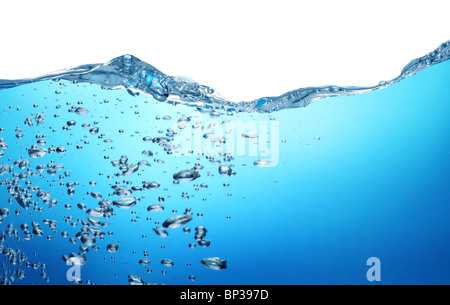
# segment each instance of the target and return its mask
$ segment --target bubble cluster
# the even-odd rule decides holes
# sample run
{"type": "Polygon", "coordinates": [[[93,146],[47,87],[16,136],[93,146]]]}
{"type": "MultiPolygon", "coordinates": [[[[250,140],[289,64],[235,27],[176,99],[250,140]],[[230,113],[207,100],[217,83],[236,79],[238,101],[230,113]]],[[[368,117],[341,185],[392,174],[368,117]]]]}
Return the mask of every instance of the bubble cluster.
{"type": "MultiPolygon", "coordinates": [[[[41,254],[45,260],[45,251],[61,251],[62,262],[47,261],[48,264],[66,263],[67,269],[76,264],[90,269],[88,262],[93,256],[95,262],[104,261],[104,272],[132,285],[145,285],[169,278],[178,278],[188,281],[199,281],[188,268],[192,264],[181,261],[178,254],[188,250],[193,255],[197,266],[205,266],[211,269],[226,269],[226,260],[215,257],[204,259],[206,251],[216,251],[214,233],[206,238],[208,230],[202,225],[203,221],[227,225],[225,214],[216,219],[209,211],[214,204],[232,203],[233,178],[239,165],[226,147],[232,136],[226,128],[234,111],[224,112],[220,109],[164,108],[164,112],[149,116],[153,108],[158,109],[159,102],[151,97],[140,95],[134,90],[128,90],[125,96],[122,91],[107,90],[96,85],[54,79],[36,84],[32,104],[26,94],[17,98],[17,105],[1,112],[0,161],[1,190],[7,199],[0,206],[1,251],[9,263],[2,265],[3,275],[2,285],[26,278],[26,267],[41,271],[45,282],[51,282],[43,263],[30,263],[19,249],[13,250],[5,241],[20,245],[32,240],[38,245],[36,256],[41,254]],[[180,144],[180,139],[195,133],[204,145],[216,149],[215,152],[199,152],[185,143],[180,144]],[[187,272],[183,276],[163,277],[175,272],[187,272]],[[123,268],[130,268],[130,272],[123,275],[123,268]],[[13,226],[17,222],[21,222],[17,231],[13,226]],[[153,280],[157,273],[161,278],[153,280]],[[223,115],[231,116],[225,120],[223,115]]],[[[237,135],[248,143],[258,140],[258,136],[250,131],[237,135]]],[[[75,284],[93,284],[90,278],[73,278],[75,284]]],[[[163,99],[163,91],[158,91],[155,80],[156,100],[163,99]]],[[[257,159],[254,166],[264,166],[264,159],[257,159]]],[[[153,77],[151,71],[141,71],[149,79],[153,77]]],[[[222,234],[208,224],[210,231],[222,234]]],[[[205,94],[214,94],[205,87],[205,94]]]]}

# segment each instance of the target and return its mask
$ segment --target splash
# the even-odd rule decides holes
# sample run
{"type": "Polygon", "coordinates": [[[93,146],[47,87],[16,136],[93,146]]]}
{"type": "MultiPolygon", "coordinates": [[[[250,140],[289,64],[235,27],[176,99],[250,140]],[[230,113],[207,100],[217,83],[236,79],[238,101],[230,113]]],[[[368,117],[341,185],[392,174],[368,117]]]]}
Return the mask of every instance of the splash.
{"type": "MultiPolygon", "coordinates": [[[[31,283],[85,284],[126,282],[132,285],[192,283],[239,282],[251,272],[239,273],[244,263],[252,271],[245,283],[261,279],[261,265],[268,271],[263,281],[276,281],[290,270],[293,274],[290,281],[299,282],[304,260],[309,264],[318,252],[308,252],[307,245],[331,237],[318,251],[324,254],[335,241],[329,234],[309,234],[317,223],[332,223],[357,205],[361,214],[353,214],[355,221],[372,209],[374,202],[397,210],[411,208],[410,198],[429,198],[429,193],[436,193],[444,209],[446,198],[437,189],[445,190],[449,148],[444,141],[449,107],[448,62],[402,82],[396,87],[373,96],[374,103],[358,103],[358,98],[340,105],[318,105],[307,112],[283,111],[269,115],[265,114],[278,110],[301,107],[327,97],[359,94],[384,88],[430,66],[448,60],[450,46],[446,43],[435,51],[408,64],[397,78],[370,88],[325,86],[295,90],[278,97],[267,97],[248,102],[237,103],[226,99],[210,88],[180,77],[171,77],[130,55],[121,56],[105,64],[87,65],[34,79],[0,82],[0,95],[4,105],[0,119],[0,228],[0,284],[31,283]],[[421,107],[424,96],[432,98],[433,107],[421,107]],[[330,219],[320,206],[329,201],[330,219]],[[260,251],[269,244],[279,248],[274,252],[260,251]],[[237,113],[232,118],[204,114],[237,113]],[[281,262],[296,261],[285,269],[278,268],[281,262]],[[79,267],[82,274],[74,276],[68,272],[79,267]],[[371,197],[373,188],[386,197],[371,197]],[[319,113],[326,124],[316,124],[319,113]],[[431,165],[443,172],[439,177],[431,165]],[[382,113],[392,114],[379,121],[382,113]],[[170,104],[190,106],[173,108],[170,104]],[[392,175],[388,181],[378,178],[392,175]],[[424,167],[431,169],[428,177],[424,167]]],[[[358,224],[349,218],[344,228],[335,231],[341,236],[349,236],[358,224]]],[[[422,211],[410,223],[413,228],[423,215],[422,211]]],[[[365,242],[349,238],[343,244],[365,242]]],[[[342,247],[342,255],[348,257],[348,248],[342,247]]],[[[448,215],[440,209],[433,209],[441,215],[448,215]]],[[[381,236],[393,235],[389,230],[381,236]]]]}
{"type": "Polygon", "coordinates": [[[141,93],[153,96],[158,101],[192,106],[204,111],[212,113],[216,111],[232,113],[237,112],[253,112],[268,113],[284,109],[305,107],[314,102],[331,97],[354,95],[379,90],[387,87],[430,66],[446,61],[450,58],[450,40],[441,44],[438,48],[424,56],[413,60],[404,67],[399,76],[388,81],[382,81],[377,86],[363,87],[350,86],[346,87],[332,86],[310,87],[302,88],[290,91],[282,95],[274,97],[264,97],[251,101],[234,102],[226,99],[209,87],[180,77],[168,76],[151,65],[131,55],[125,55],[115,58],[108,63],[83,65],[75,68],[60,71],[33,79],[11,80],[0,80],[0,90],[44,80],[53,79],[64,79],[76,82],[86,82],[95,83],[107,89],[114,89],[125,88],[132,96],[141,93]]]}

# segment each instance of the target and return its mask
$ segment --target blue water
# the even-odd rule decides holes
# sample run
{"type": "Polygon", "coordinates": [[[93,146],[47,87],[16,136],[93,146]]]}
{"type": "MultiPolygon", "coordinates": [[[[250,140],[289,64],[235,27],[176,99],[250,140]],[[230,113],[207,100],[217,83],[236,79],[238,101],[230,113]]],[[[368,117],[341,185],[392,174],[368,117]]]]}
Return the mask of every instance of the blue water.
{"type": "MultiPolygon", "coordinates": [[[[113,205],[114,213],[110,218],[93,217],[109,225],[97,227],[106,233],[103,240],[97,236],[95,246],[87,246],[86,263],[81,266],[80,284],[129,284],[129,275],[139,276],[144,283],[194,284],[448,284],[450,280],[450,205],[449,177],[450,163],[450,140],[447,134],[450,114],[450,61],[444,61],[379,90],[356,95],[327,98],[303,108],[289,109],[274,112],[240,111],[233,113],[203,113],[194,107],[164,103],[145,93],[137,95],[124,89],[108,90],[95,83],[76,82],[66,79],[47,79],[1,90],[0,136],[8,146],[0,159],[3,168],[0,188],[1,208],[8,208],[9,216],[3,217],[0,232],[4,232],[1,245],[4,254],[0,256],[3,284],[74,284],[65,278],[69,268],[62,256],[80,252],[81,241],[75,235],[93,224],[81,224],[90,216],[76,206],[80,202],[93,210],[101,199],[92,198],[87,192],[97,192],[110,201],[118,199],[111,185],[142,186],[142,181],[157,181],[161,186],[154,190],[133,191],[129,197],[137,197],[141,200],[131,209],[120,209],[113,205]],[[216,123],[215,133],[220,133],[222,121],[267,123],[279,138],[269,138],[271,148],[279,148],[279,158],[272,153],[272,166],[256,167],[254,161],[268,157],[248,154],[227,160],[222,156],[214,156],[221,164],[213,164],[205,156],[168,154],[160,145],[142,139],[166,136],[168,128],[176,128],[178,118],[192,117],[186,128],[193,131],[196,120],[202,128],[209,122],[216,123]],[[23,190],[32,185],[50,193],[57,203],[52,207],[30,191],[30,208],[24,209],[8,191],[8,185],[19,186],[23,190]],[[176,229],[166,229],[169,235],[163,239],[151,230],[171,217],[185,213],[185,208],[191,208],[192,220],[176,229]],[[130,175],[114,176],[121,171],[110,162],[119,159],[125,154],[130,164],[145,160],[151,164],[130,175]],[[173,184],[173,173],[195,166],[195,162],[204,165],[197,180],[173,184]],[[381,282],[369,282],[366,276],[370,256],[380,259],[381,282]],[[66,153],[48,153],[43,157],[31,158],[27,151],[33,144],[46,148],[64,146],[66,153]],[[213,270],[202,265],[201,259],[219,257],[227,261],[227,269],[213,270]],[[46,172],[32,176],[39,164],[48,165],[52,161],[65,167],[52,176],[46,172]],[[194,237],[196,226],[207,228],[208,247],[201,247],[194,237]],[[26,259],[12,264],[7,247],[25,255],[26,259]],[[232,164],[235,175],[228,177],[220,175],[218,167],[232,164]],[[148,212],[147,206],[158,203],[164,206],[163,212],[148,212]],[[37,222],[44,233],[41,237],[32,233],[32,221],[37,222]],[[105,247],[113,242],[120,246],[116,253],[108,253],[105,247]],[[13,163],[18,160],[27,160],[31,163],[22,170],[13,163]],[[80,116],[72,111],[81,105],[90,112],[80,116]],[[68,195],[66,182],[76,182],[73,195],[68,195]],[[34,119],[37,113],[45,115],[44,123],[37,125],[34,119]],[[27,223],[32,236],[28,239],[20,225],[27,223]],[[159,263],[166,257],[175,264],[170,268],[159,263]],[[38,135],[45,135],[46,145],[36,144],[38,135]],[[53,231],[45,222],[45,218],[57,222],[53,231]],[[65,131],[68,120],[76,120],[76,125],[65,131]],[[154,153],[151,158],[141,154],[146,148],[154,153]],[[97,126],[100,132],[93,136],[88,130],[97,126]],[[32,117],[33,127],[23,123],[28,117],[32,117]],[[151,260],[147,266],[138,264],[144,258],[151,260]],[[17,270],[24,270],[25,277],[18,279],[17,270]],[[182,232],[184,227],[192,229],[189,233],[182,232]],[[60,236],[63,231],[68,231],[68,237],[60,236]],[[28,177],[18,176],[28,170],[28,177]],[[12,166],[13,174],[5,169],[12,166]]],[[[258,129],[259,139],[265,133],[258,129]]]]}

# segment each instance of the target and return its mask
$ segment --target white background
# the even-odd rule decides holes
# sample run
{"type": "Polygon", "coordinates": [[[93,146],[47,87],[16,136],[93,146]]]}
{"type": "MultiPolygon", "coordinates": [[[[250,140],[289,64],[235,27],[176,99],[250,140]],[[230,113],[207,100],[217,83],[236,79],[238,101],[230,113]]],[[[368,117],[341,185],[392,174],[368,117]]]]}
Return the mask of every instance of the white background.
{"type": "Polygon", "coordinates": [[[284,0],[258,1],[171,0],[145,1],[130,0],[24,1],[0,1],[0,78],[8,79],[33,77],[83,64],[106,62],[119,55],[132,54],[170,75],[184,75],[213,88],[224,96],[237,101],[254,99],[263,96],[278,95],[290,90],[313,85],[373,85],[396,76],[409,61],[431,51],[450,38],[450,0],[407,1],[395,0],[360,1],[340,0],[288,1],[284,0]]]}

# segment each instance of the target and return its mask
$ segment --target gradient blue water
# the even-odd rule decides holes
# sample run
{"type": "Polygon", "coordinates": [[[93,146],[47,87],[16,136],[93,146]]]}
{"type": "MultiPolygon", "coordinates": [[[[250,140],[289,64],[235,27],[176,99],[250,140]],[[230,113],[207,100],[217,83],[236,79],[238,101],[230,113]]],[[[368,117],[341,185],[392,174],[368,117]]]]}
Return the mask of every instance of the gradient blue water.
{"type": "MultiPolygon", "coordinates": [[[[44,211],[23,210],[15,201],[10,205],[6,186],[0,186],[1,207],[7,207],[11,213],[0,225],[2,233],[11,222],[21,235],[20,223],[40,222],[44,236],[21,242],[15,237],[7,237],[3,244],[22,251],[33,262],[44,262],[51,284],[71,284],[66,278],[67,267],[61,256],[78,250],[79,240],[75,246],[59,234],[66,229],[72,238],[82,226],[73,227],[63,221],[64,215],[85,220],[87,215],[75,206],[80,201],[93,208],[98,201],[87,195],[87,191],[101,192],[107,198],[115,181],[131,180],[137,186],[144,180],[161,182],[160,189],[132,194],[145,197],[131,210],[115,209],[116,215],[108,219],[109,226],[101,229],[115,233],[97,241],[98,251],[90,250],[85,265],[81,267],[81,278],[97,284],[128,284],[128,274],[140,276],[144,281],[176,284],[373,284],[366,279],[368,257],[378,257],[381,262],[381,284],[449,283],[450,261],[449,182],[450,140],[448,136],[450,111],[450,62],[443,62],[380,91],[353,96],[326,99],[306,107],[272,113],[280,127],[280,158],[277,167],[260,168],[253,165],[254,157],[236,157],[233,162],[237,175],[226,179],[217,172],[218,165],[211,164],[203,157],[178,157],[167,155],[155,144],[142,141],[143,136],[154,136],[170,127],[181,115],[196,116],[195,108],[160,103],[145,95],[133,97],[124,90],[102,90],[98,85],[45,81],[0,91],[2,136],[9,145],[0,161],[7,164],[22,157],[31,162],[31,167],[54,160],[72,172],[70,178],[59,179],[58,175],[44,179],[32,178],[34,184],[52,193],[59,203],[50,210],[41,202],[44,211]],[[188,225],[193,231],[187,235],[179,229],[169,231],[169,237],[163,239],[152,233],[156,223],[183,212],[186,207],[192,208],[194,218],[188,225]],[[53,154],[37,159],[29,159],[25,148],[36,142],[35,135],[45,133],[48,145],[63,145],[68,150],[65,155],[53,154]],[[130,176],[108,179],[108,175],[118,171],[109,162],[118,158],[125,153],[133,164],[145,158],[152,165],[130,176]],[[177,185],[172,184],[172,173],[193,166],[197,161],[205,166],[198,180],[177,185]],[[211,247],[190,249],[187,245],[194,241],[193,230],[198,225],[206,226],[211,247]],[[200,259],[215,256],[227,259],[228,269],[217,271],[201,266],[200,259]],[[47,115],[44,125],[29,127],[23,124],[26,117],[39,112],[47,115]],[[85,117],[66,111],[79,100],[91,111],[85,117]],[[97,121],[104,140],[90,134],[80,124],[97,121]],[[158,195],[166,198],[164,212],[148,213],[146,207],[157,202],[158,195]],[[75,195],[69,197],[60,182],[79,181],[75,195]],[[137,263],[147,250],[151,273],[137,263]],[[58,221],[56,235],[42,221],[47,218],[58,221]],[[120,243],[118,253],[106,253],[106,245],[112,242],[120,243]],[[78,124],[69,131],[61,130],[68,119],[75,119],[78,124]],[[159,153],[149,160],[141,155],[143,148],[159,153]],[[176,265],[169,268],[159,264],[162,258],[171,258],[176,265]],[[17,141],[14,130],[19,125],[26,137],[17,141]],[[193,184],[208,183],[208,189],[195,190],[193,184]],[[157,116],[171,115],[172,121],[156,120],[157,116]],[[166,161],[163,165],[152,161],[155,157],[166,161]],[[181,192],[188,192],[190,199],[182,199],[181,192]],[[72,203],[72,210],[64,209],[66,203],[72,203]],[[189,281],[188,275],[195,275],[196,281],[189,281]],[[91,180],[97,181],[96,187],[88,185],[91,180]],[[22,210],[19,216],[13,215],[16,209],[22,210]],[[108,137],[113,143],[103,143],[108,137]],[[81,143],[83,150],[74,148],[81,143]],[[195,216],[202,211],[203,217],[195,216]]],[[[13,284],[46,284],[39,271],[21,266],[9,266],[24,269],[27,276],[13,284]]],[[[269,114],[241,113],[225,119],[269,121],[269,114]]]]}

